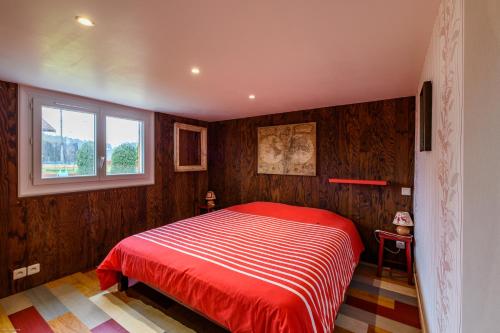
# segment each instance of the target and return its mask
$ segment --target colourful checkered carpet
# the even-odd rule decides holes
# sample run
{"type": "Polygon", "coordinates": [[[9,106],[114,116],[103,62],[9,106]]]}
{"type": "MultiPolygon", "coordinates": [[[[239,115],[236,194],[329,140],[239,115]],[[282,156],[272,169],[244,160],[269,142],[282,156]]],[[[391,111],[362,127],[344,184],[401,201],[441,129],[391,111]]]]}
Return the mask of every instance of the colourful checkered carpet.
{"type": "MultiPolygon", "coordinates": [[[[27,332],[31,333],[60,332],[177,332],[227,332],[202,317],[144,286],[140,284],[133,286],[126,294],[113,289],[103,292],[99,290],[95,271],[84,273],[78,273],[0,300],[0,332],[27,332]]],[[[375,278],[375,267],[363,264],[358,267],[336,321],[335,333],[352,332],[394,332],[401,333],[420,332],[419,316],[415,289],[405,283],[406,275],[396,272],[390,276],[388,271],[384,271],[384,278],[375,278]]]]}

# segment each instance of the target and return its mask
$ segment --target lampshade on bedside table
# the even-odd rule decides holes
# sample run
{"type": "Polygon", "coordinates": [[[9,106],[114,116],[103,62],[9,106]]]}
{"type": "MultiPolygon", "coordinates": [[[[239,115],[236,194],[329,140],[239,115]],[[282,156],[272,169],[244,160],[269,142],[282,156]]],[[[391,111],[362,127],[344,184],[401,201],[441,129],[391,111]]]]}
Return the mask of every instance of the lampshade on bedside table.
{"type": "Polygon", "coordinates": [[[411,217],[409,213],[407,212],[403,212],[399,211],[401,212],[397,212],[394,218],[393,223],[395,225],[397,225],[396,232],[400,235],[406,236],[410,234],[410,227],[414,225],[411,217]]]}

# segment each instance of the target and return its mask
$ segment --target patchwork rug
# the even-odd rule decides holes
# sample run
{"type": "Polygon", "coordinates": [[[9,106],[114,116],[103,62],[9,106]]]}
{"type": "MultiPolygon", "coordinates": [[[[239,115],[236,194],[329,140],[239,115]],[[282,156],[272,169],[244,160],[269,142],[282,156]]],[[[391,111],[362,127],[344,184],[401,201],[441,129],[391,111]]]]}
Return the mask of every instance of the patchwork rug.
{"type": "MultiPolygon", "coordinates": [[[[0,300],[0,332],[28,332],[32,333],[59,332],[138,332],[142,333],[153,332],[185,333],[192,332],[227,332],[203,317],[159,294],[148,287],[141,284],[134,285],[126,292],[119,292],[114,288],[100,292],[97,278],[94,271],[77,273],[0,300]]],[[[356,333],[383,332],[406,333],[421,332],[415,287],[406,285],[406,275],[401,272],[392,272],[385,270],[382,279],[375,276],[376,268],[370,265],[361,264],[357,269],[337,318],[335,333],[351,332],[356,333]]]]}

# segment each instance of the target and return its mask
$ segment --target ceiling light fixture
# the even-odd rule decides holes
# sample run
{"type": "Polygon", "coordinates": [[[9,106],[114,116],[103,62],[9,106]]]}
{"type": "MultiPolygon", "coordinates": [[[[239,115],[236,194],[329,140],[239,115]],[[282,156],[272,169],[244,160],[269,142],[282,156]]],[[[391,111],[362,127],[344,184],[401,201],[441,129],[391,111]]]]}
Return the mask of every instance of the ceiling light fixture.
{"type": "Polygon", "coordinates": [[[84,26],[91,27],[95,26],[95,23],[88,18],[86,17],[80,16],[76,16],[75,18],[77,22],[84,26]]]}
{"type": "Polygon", "coordinates": [[[251,94],[247,97],[251,100],[253,100],[257,97],[253,94],[251,94]]]}
{"type": "Polygon", "coordinates": [[[200,73],[200,69],[197,67],[192,67],[191,69],[191,73],[195,75],[201,74],[200,73]]]}

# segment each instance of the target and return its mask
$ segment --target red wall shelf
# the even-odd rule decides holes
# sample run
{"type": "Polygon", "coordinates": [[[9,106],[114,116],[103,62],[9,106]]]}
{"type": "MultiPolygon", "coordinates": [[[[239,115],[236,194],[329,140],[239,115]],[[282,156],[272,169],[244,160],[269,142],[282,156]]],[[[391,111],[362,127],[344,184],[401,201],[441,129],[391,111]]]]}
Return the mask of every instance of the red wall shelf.
{"type": "Polygon", "coordinates": [[[383,180],[368,180],[350,179],[346,179],[330,178],[328,183],[346,184],[367,185],[383,186],[387,186],[390,182],[383,180]]]}

